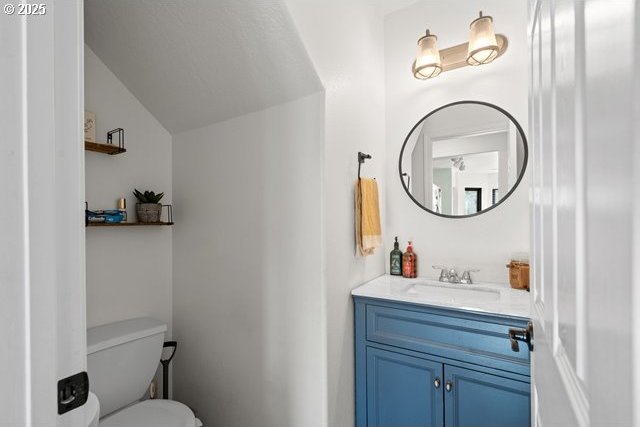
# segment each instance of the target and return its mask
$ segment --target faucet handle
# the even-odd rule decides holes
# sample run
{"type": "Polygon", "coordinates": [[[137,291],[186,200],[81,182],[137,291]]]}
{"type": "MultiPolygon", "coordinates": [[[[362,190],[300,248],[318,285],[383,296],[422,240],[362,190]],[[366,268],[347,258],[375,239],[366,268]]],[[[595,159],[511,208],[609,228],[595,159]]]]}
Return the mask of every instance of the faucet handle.
{"type": "Polygon", "coordinates": [[[435,265],[431,267],[437,270],[441,270],[440,274],[439,281],[444,282],[449,282],[449,269],[447,266],[435,265]]]}
{"type": "Polygon", "coordinates": [[[459,276],[455,269],[456,268],[450,268],[449,273],[448,271],[449,278],[449,282],[452,283],[461,283],[460,277],[459,276]]]}
{"type": "Polygon", "coordinates": [[[471,273],[479,272],[481,270],[477,269],[468,269],[464,271],[460,280],[460,283],[467,284],[473,284],[473,279],[472,281],[471,273]]]}

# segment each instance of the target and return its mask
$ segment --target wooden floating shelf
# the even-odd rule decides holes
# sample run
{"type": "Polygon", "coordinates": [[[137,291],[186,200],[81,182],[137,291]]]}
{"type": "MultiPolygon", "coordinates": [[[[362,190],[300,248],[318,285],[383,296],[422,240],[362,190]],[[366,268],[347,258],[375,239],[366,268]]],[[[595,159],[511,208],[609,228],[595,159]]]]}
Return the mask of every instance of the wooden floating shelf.
{"type": "Polygon", "coordinates": [[[158,222],[152,223],[132,222],[110,223],[88,222],[90,223],[86,223],[87,227],[117,227],[140,226],[169,226],[175,224],[172,222],[158,222]]]}
{"type": "Polygon", "coordinates": [[[126,149],[113,144],[100,143],[96,143],[85,141],[85,150],[90,151],[97,152],[105,154],[114,155],[126,152],[126,149]]]}

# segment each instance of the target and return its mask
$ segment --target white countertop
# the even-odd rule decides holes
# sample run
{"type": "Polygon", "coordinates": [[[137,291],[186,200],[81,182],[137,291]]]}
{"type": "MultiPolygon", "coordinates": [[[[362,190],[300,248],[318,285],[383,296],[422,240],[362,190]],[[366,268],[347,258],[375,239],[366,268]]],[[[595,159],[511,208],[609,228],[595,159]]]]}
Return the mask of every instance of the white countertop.
{"type": "Polygon", "coordinates": [[[448,308],[524,318],[530,318],[530,293],[523,290],[512,289],[508,284],[487,283],[461,284],[453,284],[443,283],[433,279],[421,278],[409,279],[397,276],[383,275],[356,288],[352,291],[352,295],[362,297],[448,308]]]}

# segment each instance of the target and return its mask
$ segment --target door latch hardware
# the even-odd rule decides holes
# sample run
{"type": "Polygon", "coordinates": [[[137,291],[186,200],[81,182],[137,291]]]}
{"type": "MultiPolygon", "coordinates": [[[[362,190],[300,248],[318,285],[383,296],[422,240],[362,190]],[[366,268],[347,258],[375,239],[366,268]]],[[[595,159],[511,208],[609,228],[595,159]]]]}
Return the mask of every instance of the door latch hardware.
{"type": "Polygon", "coordinates": [[[87,400],[89,391],[89,381],[87,372],[81,372],[58,381],[58,414],[63,414],[81,406],[85,404],[87,400]]]}
{"type": "Polygon", "coordinates": [[[528,322],[528,325],[526,329],[516,328],[509,328],[508,335],[510,340],[511,346],[512,351],[519,352],[520,350],[518,341],[524,342],[527,344],[529,351],[533,351],[533,326],[532,322],[528,322]]]}

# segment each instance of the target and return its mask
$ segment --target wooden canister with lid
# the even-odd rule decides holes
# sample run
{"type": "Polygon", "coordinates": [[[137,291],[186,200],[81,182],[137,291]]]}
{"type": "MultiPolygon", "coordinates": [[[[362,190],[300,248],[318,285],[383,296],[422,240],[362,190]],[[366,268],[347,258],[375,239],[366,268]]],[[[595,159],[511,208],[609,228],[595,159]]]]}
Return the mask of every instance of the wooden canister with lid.
{"type": "Polygon", "coordinates": [[[509,279],[511,287],[515,289],[520,289],[529,290],[529,278],[530,274],[529,263],[526,261],[519,261],[513,260],[505,266],[509,269],[509,279]]]}

